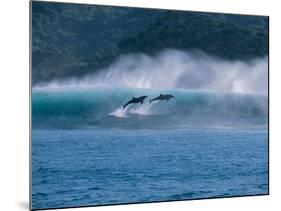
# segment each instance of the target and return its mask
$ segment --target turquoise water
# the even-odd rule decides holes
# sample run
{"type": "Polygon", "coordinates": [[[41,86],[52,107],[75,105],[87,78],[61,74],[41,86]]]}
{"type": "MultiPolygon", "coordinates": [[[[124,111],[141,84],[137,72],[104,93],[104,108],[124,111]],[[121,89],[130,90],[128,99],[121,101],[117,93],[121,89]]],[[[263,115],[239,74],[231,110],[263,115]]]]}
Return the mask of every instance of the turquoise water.
{"type": "Polygon", "coordinates": [[[33,129],[57,129],[94,127],[143,129],[152,128],[211,128],[248,128],[267,127],[268,111],[267,105],[269,99],[265,96],[257,95],[211,92],[190,91],[177,89],[170,89],[162,90],[152,89],[98,88],[86,88],[82,89],[34,89],[32,95],[32,115],[33,129]],[[142,96],[143,94],[148,96],[143,105],[138,104],[130,105],[123,111],[123,105],[133,97],[142,96]],[[157,96],[161,93],[167,93],[176,96],[168,102],[164,101],[149,103],[149,99],[157,96]]]}
{"type": "Polygon", "coordinates": [[[32,96],[32,209],[130,203],[236,196],[263,194],[268,194],[268,140],[267,117],[267,96],[242,95],[225,93],[191,92],[180,90],[117,90],[95,89],[80,89],[78,90],[34,90],[32,96]],[[123,104],[131,97],[142,93],[154,97],[159,91],[173,94],[176,98],[168,102],[158,102],[150,105],[147,101],[142,105],[133,105],[125,110],[121,109],[123,104]]]}

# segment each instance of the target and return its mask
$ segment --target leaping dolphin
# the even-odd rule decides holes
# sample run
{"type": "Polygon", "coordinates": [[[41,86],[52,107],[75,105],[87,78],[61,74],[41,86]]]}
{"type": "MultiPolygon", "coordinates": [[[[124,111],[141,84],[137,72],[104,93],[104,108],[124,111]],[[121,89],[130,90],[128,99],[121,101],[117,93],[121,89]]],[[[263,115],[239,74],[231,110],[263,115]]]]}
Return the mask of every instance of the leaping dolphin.
{"type": "Polygon", "coordinates": [[[138,103],[143,104],[145,98],[149,96],[142,96],[135,98],[136,97],[132,97],[132,99],[126,103],[123,107],[124,110],[128,105],[135,103],[138,103]]]}
{"type": "Polygon", "coordinates": [[[162,100],[166,100],[167,102],[172,98],[174,98],[174,96],[169,94],[163,94],[165,95],[161,94],[159,96],[148,101],[150,102],[150,103],[154,101],[162,100]]]}

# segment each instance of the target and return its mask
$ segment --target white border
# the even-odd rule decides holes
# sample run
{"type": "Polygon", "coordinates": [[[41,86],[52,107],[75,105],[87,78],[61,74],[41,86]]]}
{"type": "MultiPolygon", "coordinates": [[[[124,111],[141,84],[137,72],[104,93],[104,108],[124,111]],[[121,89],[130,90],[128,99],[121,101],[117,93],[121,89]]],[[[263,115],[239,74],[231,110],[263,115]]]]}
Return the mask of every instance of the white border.
{"type": "MultiPolygon", "coordinates": [[[[28,204],[28,177],[29,150],[28,146],[29,134],[29,57],[28,53],[29,45],[29,8],[29,4],[27,0],[15,0],[1,2],[0,22],[1,30],[1,75],[0,79],[1,101],[0,117],[1,125],[0,152],[1,177],[0,182],[1,210],[27,210],[28,204]]],[[[279,133],[280,128],[281,100],[279,90],[281,90],[280,76],[281,72],[279,63],[280,57],[280,49],[281,29],[280,24],[281,16],[280,7],[277,0],[258,1],[254,0],[175,0],[171,1],[155,0],[92,0],[66,0],[70,2],[100,4],[109,5],[130,6],[156,8],[192,10],[197,11],[222,12],[244,14],[269,15],[270,19],[270,103],[270,177],[270,196],[221,199],[216,199],[193,201],[171,202],[131,205],[70,209],[66,210],[140,210],[149,209],[153,210],[157,209],[170,210],[214,210],[218,211],[223,210],[279,210],[281,206],[280,201],[281,190],[280,183],[281,176],[280,172],[281,150],[281,141],[279,133]]]]}

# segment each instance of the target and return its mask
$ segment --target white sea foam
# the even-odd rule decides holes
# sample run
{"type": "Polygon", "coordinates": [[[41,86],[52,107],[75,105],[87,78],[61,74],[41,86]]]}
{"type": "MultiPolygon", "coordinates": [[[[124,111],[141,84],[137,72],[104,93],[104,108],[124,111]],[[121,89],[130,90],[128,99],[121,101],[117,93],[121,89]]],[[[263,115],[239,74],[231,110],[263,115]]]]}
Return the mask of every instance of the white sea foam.
{"type": "Polygon", "coordinates": [[[130,105],[124,109],[121,107],[118,108],[112,112],[107,115],[109,115],[122,118],[127,118],[131,115],[129,114],[135,115],[139,115],[146,116],[153,115],[166,114],[170,113],[169,108],[169,104],[167,104],[167,102],[158,101],[150,103],[147,101],[142,104],[134,105],[130,105]]]}
{"type": "Polygon", "coordinates": [[[152,115],[153,113],[152,109],[152,105],[150,104],[144,103],[144,104],[135,108],[131,108],[133,109],[129,110],[129,113],[141,115],[152,115]]]}
{"type": "Polygon", "coordinates": [[[108,115],[117,117],[122,118],[128,118],[128,107],[124,109],[121,107],[118,108],[114,111],[108,114],[108,115]]]}
{"type": "Polygon", "coordinates": [[[121,107],[118,108],[112,112],[107,115],[109,115],[121,118],[128,118],[130,114],[147,115],[152,115],[153,113],[151,109],[151,104],[143,104],[141,105],[136,105],[130,106],[132,105],[127,106],[124,110],[123,107],[121,107]]]}

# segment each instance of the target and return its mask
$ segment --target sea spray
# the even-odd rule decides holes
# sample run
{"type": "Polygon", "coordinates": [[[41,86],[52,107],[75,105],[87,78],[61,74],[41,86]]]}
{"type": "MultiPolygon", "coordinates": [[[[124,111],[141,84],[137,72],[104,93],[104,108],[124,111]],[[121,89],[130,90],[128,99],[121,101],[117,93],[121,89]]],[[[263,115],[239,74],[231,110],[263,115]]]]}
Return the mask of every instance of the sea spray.
{"type": "Polygon", "coordinates": [[[111,111],[108,115],[117,117],[122,118],[128,118],[128,110],[130,106],[129,104],[129,106],[125,108],[121,107],[118,108],[112,112],[111,111]]]}
{"type": "Polygon", "coordinates": [[[176,88],[198,90],[221,91],[245,93],[268,94],[268,57],[253,59],[249,61],[229,61],[213,57],[202,52],[171,50],[164,50],[164,51],[152,56],[140,53],[125,55],[120,56],[117,60],[107,67],[87,76],[80,78],[69,78],[62,80],[55,80],[47,83],[39,84],[35,87],[52,87],[56,88],[75,87],[120,87],[137,88],[160,89],[174,89],[176,88]]]}
{"type": "Polygon", "coordinates": [[[121,118],[128,118],[133,115],[141,115],[145,116],[154,115],[159,115],[168,114],[169,112],[169,104],[165,103],[167,102],[156,101],[156,102],[149,103],[147,102],[142,104],[130,105],[125,108],[121,107],[119,107],[112,112],[111,111],[108,115],[121,118]]]}

